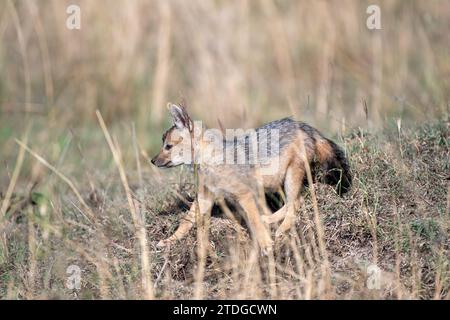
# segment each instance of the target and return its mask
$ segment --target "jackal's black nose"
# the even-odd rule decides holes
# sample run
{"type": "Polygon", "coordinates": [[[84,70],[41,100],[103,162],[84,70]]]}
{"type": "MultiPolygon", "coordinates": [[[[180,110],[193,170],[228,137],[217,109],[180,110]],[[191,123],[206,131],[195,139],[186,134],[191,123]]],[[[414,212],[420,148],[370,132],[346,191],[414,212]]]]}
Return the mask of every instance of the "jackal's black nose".
{"type": "Polygon", "coordinates": [[[154,166],[155,164],[155,159],[151,159],[151,162],[154,166]]]}

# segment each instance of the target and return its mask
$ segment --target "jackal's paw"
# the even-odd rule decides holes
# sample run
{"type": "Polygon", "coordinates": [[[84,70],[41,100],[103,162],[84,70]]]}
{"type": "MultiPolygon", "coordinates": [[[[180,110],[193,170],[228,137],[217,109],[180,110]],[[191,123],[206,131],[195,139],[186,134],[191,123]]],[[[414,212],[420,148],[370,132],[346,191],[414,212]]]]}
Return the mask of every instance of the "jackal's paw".
{"type": "Polygon", "coordinates": [[[172,245],[174,241],[169,239],[163,239],[165,240],[161,240],[157,243],[156,247],[159,248],[165,248],[170,247],[171,243],[172,245]]]}
{"type": "Polygon", "coordinates": [[[272,222],[271,216],[269,215],[262,215],[261,218],[262,222],[266,224],[266,225],[270,225],[272,222]]]}
{"type": "Polygon", "coordinates": [[[265,256],[268,256],[273,250],[273,242],[269,235],[260,241],[259,245],[261,250],[261,254],[265,256]]]}
{"type": "Polygon", "coordinates": [[[285,239],[289,232],[289,229],[291,228],[282,228],[281,226],[276,230],[275,234],[275,238],[278,242],[284,239],[285,239]]]}
{"type": "Polygon", "coordinates": [[[279,227],[279,229],[278,227],[275,233],[275,239],[279,239],[285,235],[285,230],[279,227]]]}
{"type": "Polygon", "coordinates": [[[277,229],[275,233],[275,242],[279,243],[283,242],[286,238],[286,232],[281,230],[277,229]]]}
{"type": "Polygon", "coordinates": [[[267,247],[261,247],[260,250],[260,255],[264,257],[266,257],[270,255],[273,251],[273,247],[271,246],[267,247]]]}
{"type": "Polygon", "coordinates": [[[278,227],[275,233],[275,238],[278,239],[279,239],[286,235],[289,231],[293,225],[294,223],[293,219],[285,218],[285,219],[282,224],[278,227]]]}

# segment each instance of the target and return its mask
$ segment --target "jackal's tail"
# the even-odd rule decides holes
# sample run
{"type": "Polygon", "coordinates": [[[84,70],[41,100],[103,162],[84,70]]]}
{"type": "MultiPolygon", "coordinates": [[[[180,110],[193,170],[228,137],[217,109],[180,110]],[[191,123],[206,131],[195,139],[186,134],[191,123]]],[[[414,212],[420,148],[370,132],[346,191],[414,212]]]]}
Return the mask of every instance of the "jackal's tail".
{"type": "Polygon", "coordinates": [[[336,191],[341,195],[349,191],[352,183],[352,178],[348,161],[342,149],[332,141],[323,137],[316,140],[316,154],[318,158],[321,169],[324,171],[323,182],[336,187],[336,191]]]}

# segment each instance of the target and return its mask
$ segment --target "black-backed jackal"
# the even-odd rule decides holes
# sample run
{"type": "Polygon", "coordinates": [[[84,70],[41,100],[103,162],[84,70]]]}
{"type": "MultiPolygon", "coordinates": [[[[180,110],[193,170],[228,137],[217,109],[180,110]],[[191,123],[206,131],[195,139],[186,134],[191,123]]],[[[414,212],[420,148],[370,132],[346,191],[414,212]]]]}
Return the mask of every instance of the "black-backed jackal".
{"type": "Polygon", "coordinates": [[[196,211],[202,215],[210,214],[212,207],[216,200],[226,198],[234,200],[244,210],[247,222],[254,237],[263,251],[268,252],[272,247],[272,239],[268,228],[269,224],[284,220],[276,231],[276,236],[280,236],[290,228],[300,205],[300,191],[306,178],[307,170],[318,165],[325,173],[322,181],[335,186],[340,194],[347,192],[351,185],[351,176],[348,163],[342,150],[333,142],[322,135],[319,131],[304,123],[287,118],[271,122],[252,131],[248,130],[240,134],[233,133],[224,135],[223,131],[203,128],[201,123],[192,121],[185,108],[169,103],[168,107],[173,119],[173,126],[164,133],[162,150],[150,161],[156,166],[166,168],[182,165],[197,166],[199,184],[197,201],[194,201],[189,211],[174,234],[168,238],[159,242],[158,246],[163,247],[184,237],[195,223],[196,211]],[[265,192],[277,192],[284,190],[285,202],[283,207],[273,214],[268,213],[267,207],[261,201],[265,192]]]}

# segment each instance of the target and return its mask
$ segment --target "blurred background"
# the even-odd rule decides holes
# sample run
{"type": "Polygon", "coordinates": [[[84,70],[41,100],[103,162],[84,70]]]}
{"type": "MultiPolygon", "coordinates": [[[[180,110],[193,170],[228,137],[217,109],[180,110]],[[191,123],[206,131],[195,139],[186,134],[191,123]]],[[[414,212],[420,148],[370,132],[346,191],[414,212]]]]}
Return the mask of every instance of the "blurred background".
{"type": "Polygon", "coordinates": [[[96,150],[95,141],[103,138],[94,111],[99,109],[112,130],[118,130],[118,140],[130,141],[130,126],[134,124],[139,145],[150,153],[158,149],[162,131],[169,123],[165,107],[168,102],[186,101],[193,118],[204,120],[208,126],[217,127],[219,118],[225,127],[251,127],[292,114],[331,135],[345,134],[348,129],[360,127],[376,128],[391,121],[415,122],[433,119],[448,111],[450,98],[450,2],[446,0],[420,1],[359,1],[355,0],[325,1],[283,1],[273,0],[251,1],[145,1],[103,0],[91,1],[31,0],[21,1],[5,0],[0,3],[0,130],[3,166],[11,154],[13,160],[18,149],[13,138],[20,137],[32,122],[30,143],[44,149],[51,159],[56,159],[69,135],[78,137],[82,146],[96,150]],[[366,25],[367,6],[377,3],[381,9],[381,30],[369,30],[366,25]],[[66,26],[67,6],[77,4],[81,10],[81,30],[69,30],[66,26]]]}

